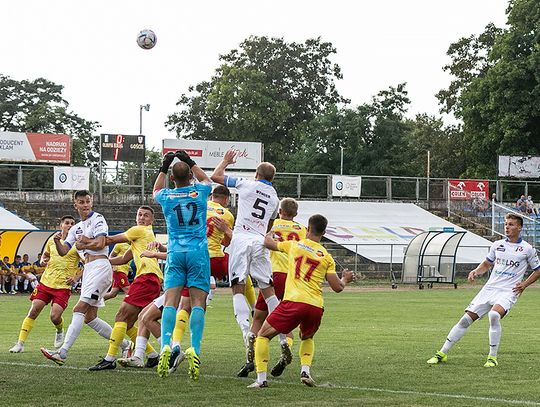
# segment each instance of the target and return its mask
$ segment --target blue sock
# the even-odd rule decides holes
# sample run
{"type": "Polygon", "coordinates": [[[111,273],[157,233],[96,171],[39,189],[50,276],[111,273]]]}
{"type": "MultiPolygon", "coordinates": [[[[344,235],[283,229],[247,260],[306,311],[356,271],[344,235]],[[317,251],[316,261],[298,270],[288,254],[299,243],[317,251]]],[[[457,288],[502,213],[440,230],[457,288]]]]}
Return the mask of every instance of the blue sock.
{"type": "Polygon", "coordinates": [[[191,335],[191,344],[195,351],[197,355],[200,355],[200,348],[203,334],[205,319],[205,311],[200,306],[196,306],[192,308],[189,323],[191,335]]]}
{"type": "Polygon", "coordinates": [[[161,349],[163,349],[165,345],[170,345],[172,334],[175,326],[176,320],[176,308],[171,306],[165,306],[162,313],[161,336],[161,349]]]}

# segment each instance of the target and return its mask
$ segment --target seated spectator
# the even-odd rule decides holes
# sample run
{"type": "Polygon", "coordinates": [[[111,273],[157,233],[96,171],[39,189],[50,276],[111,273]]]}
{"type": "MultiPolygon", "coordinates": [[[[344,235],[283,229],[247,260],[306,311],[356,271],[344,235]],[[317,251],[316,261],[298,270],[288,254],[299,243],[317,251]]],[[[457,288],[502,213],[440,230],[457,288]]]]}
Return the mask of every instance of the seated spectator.
{"type": "Polygon", "coordinates": [[[39,280],[45,269],[45,267],[41,265],[40,259],[41,260],[42,253],[38,253],[37,258],[37,259],[33,264],[33,273],[38,279],[39,280]]]}
{"type": "Polygon", "coordinates": [[[531,214],[538,215],[538,210],[534,205],[534,203],[531,196],[529,195],[527,198],[527,206],[526,208],[527,214],[531,214]]]}
{"type": "Polygon", "coordinates": [[[518,199],[516,203],[516,207],[517,211],[524,213],[526,213],[527,209],[527,199],[526,199],[524,194],[523,193],[519,199],[518,199]]]}
{"type": "Polygon", "coordinates": [[[498,203],[497,196],[497,194],[496,193],[492,193],[491,201],[497,203],[498,203]]]}
{"type": "Polygon", "coordinates": [[[9,257],[5,256],[1,262],[0,260],[0,293],[5,294],[7,294],[7,289],[6,287],[8,284],[11,285],[11,265],[9,262],[9,257]]]}
{"type": "Polygon", "coordinates": [[[29,254],[24,254],[20,269],[23,280],[23,292],[29,292],[29,286],[31,291],[38,285],[37,278],[34,273],[34,268],[33,264],[29,262],[29,254]]]}

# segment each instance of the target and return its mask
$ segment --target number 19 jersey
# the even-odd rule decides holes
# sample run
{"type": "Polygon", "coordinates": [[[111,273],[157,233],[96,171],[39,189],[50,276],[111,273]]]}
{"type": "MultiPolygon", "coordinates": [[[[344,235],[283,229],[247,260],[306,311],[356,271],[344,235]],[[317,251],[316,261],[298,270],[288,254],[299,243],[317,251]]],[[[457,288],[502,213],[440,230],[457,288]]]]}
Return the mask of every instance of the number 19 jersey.
{"type": "Polygon", "coordinates": [[[162,189],[154,193],[154,198],[162,207],[167,226],[168,242],[168,252],[187,252],[193,250],[198,250],[207,245],[206,228],[207,204],[208,197],[211,192],[211,185],[204,183],[197,184],[173,189],[162,189]]]}
{"type": "Polygon", "coordinates": [[[266,235],[269,222],[277,217],[277,213],[279,202],[276,191],[270,182],[263,180],[254,181],[241,178],[226,177],[225,182],[226,186],[236,188],[239,194],[237,217],[233,233],[233,237],[237,233],[257,235],[264,237],[266,235]]]}

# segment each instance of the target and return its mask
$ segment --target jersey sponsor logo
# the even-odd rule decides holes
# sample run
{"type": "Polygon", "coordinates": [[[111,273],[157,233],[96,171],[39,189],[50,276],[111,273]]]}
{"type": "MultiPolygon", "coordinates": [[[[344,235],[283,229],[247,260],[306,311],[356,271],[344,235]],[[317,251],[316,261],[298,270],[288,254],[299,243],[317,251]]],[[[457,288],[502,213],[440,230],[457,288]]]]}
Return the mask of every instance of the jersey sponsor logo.
{"type": "Polygon", "coordinates": [[[256,193],[263,196],[267,198],[270,198],[270,195],[261,191],[257,190],[255,190],[256,193]]]}
{"type": "Polygon", "coordinates": [[[189,191],[189,196],[192,198],[197,198],[199,195],[197,191],[191,191],[190,193],[189,191]]]}
{"type": "Polygon", "coordinates": [[[515,248],[515,251],[518,252],[522,252],[524,250],[522,246],[519,246],[515,248]]]}
{"type": "Polygon", "coordinates": [[[497,258],[495,262],[496,265],[499,265],[513,267],[519,267],[520,263],[521,262],[507,259],[497,258]]]}
{"type": "Polygon", "coordinates": [[[222,209],[216,209],[216,212],[220,215],[222,215],[226,212],[222,209]]]}
{"type": "Polygon", "coordinates": [[[501,245],[502,246],[500,246],[495,250],[498,251],[505,252],[505,247],[501,245]]]}
{"type": "Polygon", "coordinates": [[[295,224],[291,227],[296,230],[301,230],[301,226],[297,224],[295,224]]]}
{"type": "Polygon", "coordinates": [[[315,254],[319,257],[323,257],[324,255],[324,253],[320,250],[318,250],[315,254]]]}

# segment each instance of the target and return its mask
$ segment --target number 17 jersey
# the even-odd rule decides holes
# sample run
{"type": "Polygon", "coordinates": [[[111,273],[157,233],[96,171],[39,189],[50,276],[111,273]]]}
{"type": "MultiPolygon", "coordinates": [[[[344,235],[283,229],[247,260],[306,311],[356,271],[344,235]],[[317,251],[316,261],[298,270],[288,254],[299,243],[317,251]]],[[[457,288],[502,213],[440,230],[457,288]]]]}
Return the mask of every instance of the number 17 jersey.
{"type": "Polygon", "coordinates": [[[233,237],[237,234],[250,234],[264,237],[266,235],[269,222],[277,217],[277,213],[279,202],[276,191],[270,182],[263,180],[254,181],[241,178],[225,177],[225,185],[229,187],[235,187],[238,192],[238,209],[236,222],[233,233],[233,237]]]}
{"type": "Polygon", "coordinates": [[[164,189],[154,192],[154,199],[161,205],[167,226],[168,242],[168,252],[186,252],[200,249],[207,245],[206,228],[207,204],[208,197],[211,192],[211,185],[203,183],[172,189],[164,189]]]}

